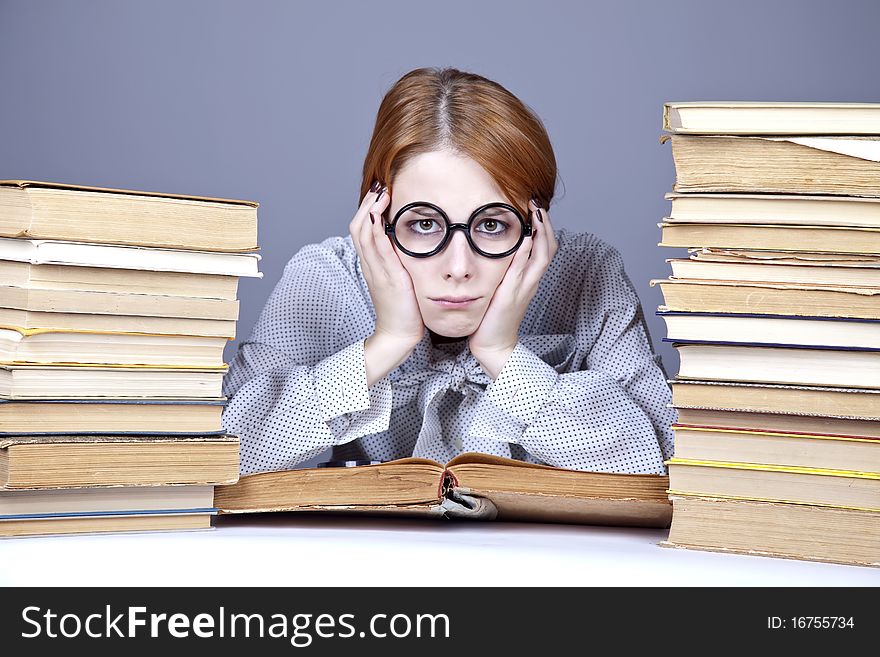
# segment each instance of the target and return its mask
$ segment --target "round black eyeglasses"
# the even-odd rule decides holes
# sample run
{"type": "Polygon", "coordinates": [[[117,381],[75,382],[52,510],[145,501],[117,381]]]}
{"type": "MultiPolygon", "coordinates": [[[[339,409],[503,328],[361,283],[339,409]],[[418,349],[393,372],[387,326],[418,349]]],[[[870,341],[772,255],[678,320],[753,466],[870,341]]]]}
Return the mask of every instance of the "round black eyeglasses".
{"type": "Polygon", "coordinates": [[[448,243],[455,229],[462,229],[470,246],[476,253],[489,258],[502,258],[514,253],[521,245],[525,237],[532,235],[532,229],[517,209],[507,203],[495,202],[478,207],[470,216],[467,223],[451,223],[447,215],[440,207],[425,201],[417,201],[405,205],[399,209],[390,223],[385,225],[386,234],[391,235],[399,250],[413,257],[430,257],[442,251],[448,243]]]}

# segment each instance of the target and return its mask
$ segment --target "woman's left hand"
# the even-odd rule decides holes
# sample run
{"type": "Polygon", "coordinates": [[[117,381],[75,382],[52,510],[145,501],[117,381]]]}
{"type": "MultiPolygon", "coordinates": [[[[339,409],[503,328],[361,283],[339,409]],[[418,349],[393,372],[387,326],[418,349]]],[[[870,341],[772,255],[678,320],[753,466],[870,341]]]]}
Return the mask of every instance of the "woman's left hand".
{"type": "Polygon", "coordinates": [[[478,329],[469,337],[469,349],[488,376],[493,380],[497,378],[517,344],[520,325],[528,307],[536,292],[541,279],[558,249],[558,243],[552,228],[548,212],[538,207],[532,199],[529,204],[532,220],[532,237],[526,238],[514,256],[506,273],[494,294],[478,329]]]}

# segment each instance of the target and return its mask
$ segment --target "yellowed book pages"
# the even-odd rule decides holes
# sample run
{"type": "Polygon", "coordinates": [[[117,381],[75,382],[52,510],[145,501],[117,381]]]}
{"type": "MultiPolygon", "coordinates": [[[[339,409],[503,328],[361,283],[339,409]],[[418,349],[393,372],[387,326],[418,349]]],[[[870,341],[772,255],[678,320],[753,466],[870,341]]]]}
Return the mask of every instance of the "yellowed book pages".
{"type": "MultiPolygon", "coordinates": [[[[875,419],[854,419],[846,417],[809,415],[741,411],[737,410],[719,410],[702,408],[676,407],[678,419],[674,426],[686,426],[724,429],[764,431],[775,433],[798,433],[832,435],[838,436],[880,438],[880,423],[875,419]]],[[[723,399],[724,388],[716,388],[716,393],[723,399]]],[[[875,403],[880,404],[880,396],[874,396],[875,403]]],[[[880,405],[875,410],[880,414],[880,405]]],[[[806,406],[812,411],[814,407],[806,406]]],[[[838,406],[833,410],[841,410],[838,406]]]]}
{"type": "Polygon", "coordinates": [[[8,437],[0,439],[0,487],[7,490],[117,486],[200,485],[229,484],[237,481],[239,472],[239,440],[236,436],[220,435],[199,437],[139,437],[121,436],[111,437],[75,436],[61,437],[39,436],[8,437]]]}
{"type": "Polygon", "coordinates": [[[207,433],[219,431],[222,427],[223,404],[213,403],[163,403],[152,400],[148,403],[102,403],[93,399],[84,404],[82,400],[73,399],[66,402],[62,400],[42,401],[20,401],[0,400],[0,433],[61,432],[65,433],[94,432],[170,432],[207,433]]]}
{"type": "Polygon", "coordinates": [[[651,280],[650,285],[660,285],[664,300],[663,310],[732,313],[741,313],[880,319],[880,288],[846,288],[827,286],[725,281],[689,279],[651,280]]]}
{"type": "Polygon", "coordinates": [[[810,386],[795,386],[722,382],[674,380],[672,384],[673,405],[679,407],[750,411],[769,413],[784,413],[823,416],[831,416],[869,420],[880,420],[880,390],[810,386]]]}
{"type": "Polygon", "coordinates": [[[125,486],[77,488],[15,490],[0,490],[0,517],[29,515],[56,516],[63,514],[114,513],[118,515],[132,512],[197,510],[206,511],[213,508],[213,486],[186,485],[182,486],[157,486],[135,487],[125,486]]]}
{"type": "Polygon", "coordinates": [[[31,289],[9,286],[0,286],[0,306],[5,308],[38,312],[45,312],[141,316],[222,320],[238,320],[239,304],[238,300],[228,300],[141,294],[124,294],[112,292],[94,292],[71,290],[31,289]]]}
{"type": "Polygon", "coordinates": [[[675,437],[675,458],[690,461],[714,461],[780,465],[841,470],[880,472],[880,439],[832,436],[816,434],[800,434],[781,432],[769,432],[673,425],[675,437]]]}
{"type": "Polygon", "coordinates": [[[746,261],[718,261],[694,257],[667,259],[672,269],[672,278],[677,279],[722,280],[746,282],[783,283],[809,285],[817,284],[839,287],[880,287],[880,267],[872,266],[859,267],[853,266],[845,266],[829,263],[819,266],[815,264],[778,264],[774,262],[765,263],[758,260],[746,261]]]}
{"type": "Polygon", "coordinates": [[[150,335],[166,335],[220,337],[234,339],[236,332],[236,320],[225,320],[127,315],[48,312],[14,309],[0,307],[0,326],[26,333],[36,333],[48,331],[73,331],[103,333],[136,333],[150,335]]]}
{"type": "Polygon", "coordinates": [[[119,294],[155,295],[235,300],[238,286],[238,277],[230,276],[194,274],[178,272],[75,266],[52,264],[35,264],[0,259],[0,279],[5,285],[31,289],[70,290],[89,292],[109,292],[119,294]]]}
{"type": "Polygon", "coordinates": [[[0,327],[0,364],[12,364],[87,363],[111,365],[126,365],[212,367],[223,366],[223,352],[228,341],[224,338],[197,336],[165,336],[128,333],[106,333],[50,331],[30,332],[0,327]]]}
{"type": "MultiPolygon", "coordinates": [[[[759,137],[671,135],[672,150],[676,171],[676,182],[672,188],[677,192],[728,192],[790,194],[844,195],[871,197],[880,197],[880,162],[788,141],[759,137]]],[[[880,142],[880,137],[860,137],[859,142],[880,142]]]]}
{"type": "Polygon", "coordinates": [[[457,457],[445,465],[431,460],[407,458],[376,465],[347,468],[315,468],[245,475],[234,486],[218,486],[215,490],[215,505],[223,513],[294,510],[351,510],[362,507],[374,512],[381,508],[391,515],[403,509],[418,509],[428,515],[489,519],[664,527],[670,522],[671,508],[666,494],[668,480],[665,476],[598,473],[568,470],[475,453],[467,453],[457,457]]]}
{"type": "Polygon", "coordinates": [[[190,196],[35,181],[9,180],[0,182],[0,236],[21,237],[102,243],[111,243],[157,247],[231,252],[257,250],[257,203],[252,201],[190,196]]]}
{"type": "Polygon", "coordinates": [[[62,517],[46,519],[0,520],[0,536],[7,537],[48,535],[162,531],[205,530],[211,529],[212,514],[171,514],[119,516],[62,517]]]}
{"type": "MultiPolygon", "coordinates": [[[[864,227],[773,225],[705,223],[666,222],[659,224],[662,230],[662,240],[659,246],[670,247],[709,247],[727,249],[765,249],[815,252],[820,251],[844,254],[880,254],[880,229],[864,227]]],[[[880,171],[878,171],[878,193],[880,193],[880,171]]]]}
{"type": "Polygon", "coordinates": [[[668,461],[670,495],[690,495],[763,501],[797,503],[874,511],[880,511],[880,473],[836,470],[817,468],[680,459],[676,457],[668,461]]]}
{"type": "Polygon", "coordinates": [[[672,547],[868,566],[880,566],[880,513],[796,504],[785,504],[743,500],[731,500],[673,495],[674,512],[668,540],[659,545],[672,547]]]}
{"type": "Polygon", "coordinates": [[[686,194],[671,192],[664,197],[672,203],[668,221],[705,223],[709,222],[718,223],[781,224],[880,227],[880,199],[865,197],[801,195],[745,194],[710,194],[690,193],[686,194]]]}

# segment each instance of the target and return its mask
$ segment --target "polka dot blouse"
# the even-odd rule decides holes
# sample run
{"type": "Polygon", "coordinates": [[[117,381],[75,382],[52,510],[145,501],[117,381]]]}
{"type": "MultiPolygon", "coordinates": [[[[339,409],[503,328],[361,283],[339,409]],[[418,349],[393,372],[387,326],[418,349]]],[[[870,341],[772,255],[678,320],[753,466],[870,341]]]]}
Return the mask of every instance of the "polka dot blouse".
{"type": "Polygon", "coordinates": [[[672,456],[674,411],[664,370],[653,350],[639,303],[618,251],[591,234],[557,231],[559,247],[521,324],[518,344],[497,378],[492,382],[468,350],[466,339],[441,343],[428,331],[405,363],[367,388],[363,341],[374,331],[375,313],[350,235],[303,247],[288,263],[247,341],[242,341],[224,379],[223,392],[230,398],[222,419],[224,429],[241,439],[241,473],[290,469],[332,447],[334,459],[372,459],[386,461],[415,455],[444,462],[463,452],[474,451],[570,469],[607,472],[666,473],[664,461],[672,456]]]}

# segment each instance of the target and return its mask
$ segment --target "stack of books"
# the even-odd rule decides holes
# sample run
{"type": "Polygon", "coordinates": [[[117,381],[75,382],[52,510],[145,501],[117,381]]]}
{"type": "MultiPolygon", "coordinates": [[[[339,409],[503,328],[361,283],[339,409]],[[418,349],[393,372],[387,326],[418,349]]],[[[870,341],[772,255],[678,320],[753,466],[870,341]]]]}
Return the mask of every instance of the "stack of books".
{"type": "Polygon", "coordinates": [[[209,528],[214,514],[213,487],[238,481],[240,441],[222,431],[224,347],[234,337],[238,311],[237,290],[239,277],[258,277],[257,202],[14,180],[0,182],[0,536],[209,528]]]}
{"type": "Polygon", "coordinates": [[[668,463],[674,513],[667,546],[880,566],[880,105],[819,103],[672,103],[665,105],[663,141],[671,140],[676,175],[670,215],[662,224],[662,246],[689,248],[689,258],[671,258],[672,277],[659,281],[665,303],[657,311],[667,324],[667,338],[680,354],[680,369],[671,387],[678,418],[675,427],[675,456],[668,463]]]}

